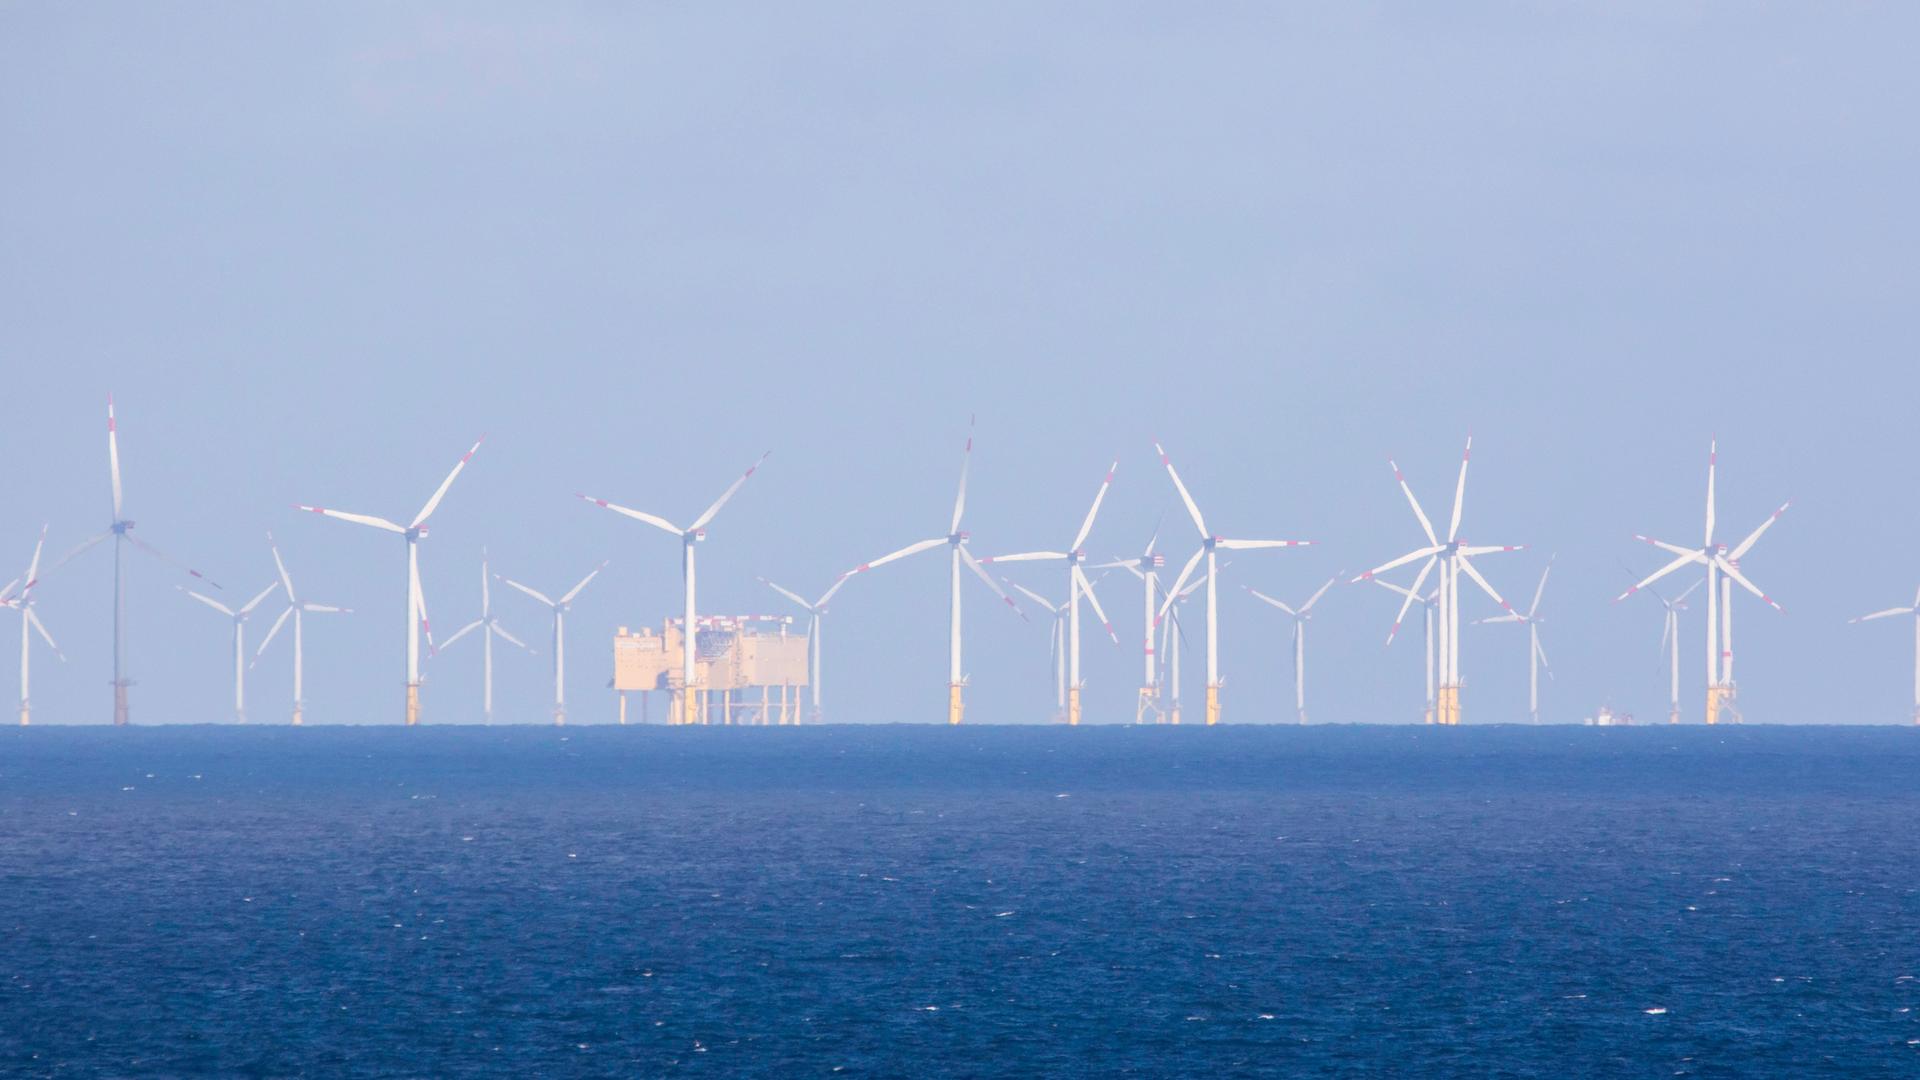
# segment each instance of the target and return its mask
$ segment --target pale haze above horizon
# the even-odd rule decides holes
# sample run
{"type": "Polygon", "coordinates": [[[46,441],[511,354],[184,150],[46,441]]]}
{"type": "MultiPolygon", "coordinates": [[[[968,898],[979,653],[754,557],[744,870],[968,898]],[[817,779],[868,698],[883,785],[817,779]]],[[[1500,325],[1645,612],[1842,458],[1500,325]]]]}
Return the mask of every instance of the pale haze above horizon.
{"type": "MultiPolygon", "coordinates": [[[[1615,595],[1666,560],[1634,535],[1699,544],[1709,441],[1718,439],[1721,537],[1734,543],[1790,498],[1793,506],[1740,565],[1785,611],[1736,594],[1737,679],[1749,723],[1907,723],[1913,712],[1914,624],[1846,620],[1913,601],[1920,582],[1915,294],[1919,10],[1896,5],[1015,5],[4,5],[0,15],[0,354],[5,366],[0,583],[22,571],[44,522],[49,561],[109,525],[105,400],[116,399],[127,512],[142,538],[219,579],[230,603],[274,581],[270,530],[305,598],[356,609],[306,623],[308,723],[399,722],[405,555],[394,537],[293,510],[301,502],[406,520],[483,432],[420,550],[428,608],[441,635],[477,615],[479,563],[552,593],[609,559],[567,624],[572,723],[612,721],[611,633],[678,613],[680,551],[673,537],[575,500],[581,491],[685,522],[766,450],[773,454],[713,524],[698,556],[704,613],[791,612],[758,576],[814,597],[855,564],[946,530],[970,416],[977,417],[966,526],[975,555],[1058,547],[1070,539],[1110,462],[1120,465],[1087,549],[1097,560],[1138,551],[1158,525],[1171,577],[1198,539],[1152,446],[1161,441],[1218,534],[1316,541],[1304,550],[1234,552],[1220,591],[1226,721],[1290,721],[1289,623],[1241,586],[1295,601],[1423,541],[1387,463],[1394,458],[1435,521],[1447,516],[1463,443],[1474,438],[1463,536],[1527,549],[1476,563],[1508,600],[1524,607],[1547,560],[1542,719],[1574,723],[1602,705],[1660,722],[1667,707],[1659,605],[1615,595]]],[[[936,552],[860,575],[835,596],[824,658],[829,720],[940,722],[946,705],[946,561],[936,552]]],[[[127,603],[135,723],[230,722],[230,624],[174,589],[184,576],[134,554],[127,603]]],[[[1417,618],[1386,647],[1397,599],[1374,587],[1336,586],[1319,605],[1309,641],[1308,710],[1316,722],[1418,722],[1424,681],[1417,618]]],[[[111,551],[104,544],[45,577],[36,609],[67,659],[34,645],[35,722],[109,722],[111,551]]],[[[973,580],[964,581],[969,722],[1046,722],[1054,712],[1045,614],[1021,621],[973,580]]],[[[1131,722],[1139,679],[1140,589],[1121,573],[1096,583],[1122,644],[1085,625],[1086,720],[1131,722]]],[[[1526,632],[1517,626],[1466,626],[1461,648],[1468,724],[1526,719],[1526,632]]],[[[546,722],[551,694],[544,609],[496,588],[494,614],[541,654],[496,654],[497,720],[546,722]]],[[[479,653],[470,640],[427,663],[425,723],[479,721],[479,653]]],[[[285,722],[291,655],[279,641],[248,677],[252,720],[285,722]]],[[[1703,608],[1682,617],[1682,713],[1701,720],[1703,608]]],[[[16,695],[18,615],[0,613],[0,701],[16,695]]],[[[1190,712],[1205,683],[1194,607],[1182,673],[1190,712]]],[[[1064,594],[1063,572],[1041,565],[1005,573],[1047,595],[1064,594]]],[[[1468,591],[1465,619],[1499,613],[1468,591]]]]}

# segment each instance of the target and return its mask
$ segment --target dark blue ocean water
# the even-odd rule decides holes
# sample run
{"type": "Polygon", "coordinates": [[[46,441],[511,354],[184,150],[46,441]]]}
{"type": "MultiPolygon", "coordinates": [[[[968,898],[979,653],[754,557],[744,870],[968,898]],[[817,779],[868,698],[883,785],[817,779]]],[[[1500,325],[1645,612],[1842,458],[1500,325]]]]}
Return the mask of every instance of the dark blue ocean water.
{"type": "Polygon", "coordinates": [[[12,1075],[1081,1075],[1918,1076],[1920,1053],[1920,731],[1822,728],[1320,728],[282,729],[202,728],[9,730],[0,736],[0,1072],[12,1075]]]}

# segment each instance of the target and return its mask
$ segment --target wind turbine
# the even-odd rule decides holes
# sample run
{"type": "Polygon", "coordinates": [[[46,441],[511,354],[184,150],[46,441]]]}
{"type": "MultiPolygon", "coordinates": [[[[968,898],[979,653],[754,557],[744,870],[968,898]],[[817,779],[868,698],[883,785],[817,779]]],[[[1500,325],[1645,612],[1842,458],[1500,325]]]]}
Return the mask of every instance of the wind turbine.
{"type": "Polygon", "coordinates": [[[697,543],[706,537],[705,528],[770,454],[769,450],[727,488],[689,527],[682,529],[663,518],[585,495],[576,495],[584,500],[680,537],[683,545],[684,623],[682,634],[683,656],[683,683],[680,723],[695,724],[700,716],[697,700],[696,639],[697,633],[695,552],[697,543]]]}
{"type": "Polygon", "coordinates": [[[1066,667],[1062,660],[1066,618],[1066,605],[1054,603],[1036,592],[1008,579],[1002,578],[1003,583],[1020,592],[1052,616],[1049,634],[1050,649],[1049,660],[1049,670],[1055,681],[1056,699],[1055,722],[1065,722],[1067,715],[1067,676],[1066,667]]]}
{"type": "MultiPolygon", "coordinates": [[[[553,615],[552,648],[554,680],[554,717],[556,725],[563,725],[565,721],[564,642],[564,618],[575,598],[608,563],[604,560],[571,589],[556,600],[519,582],[496,574],[495,578],[505,584],[548,606],[553,615]]],[[[489,669],[488,718],[491,719],[490,696],[490,649],[489,645],[489,669]]]]}
{"type": "Polygon", "coordinates": [[[1373,583],[1420,604],[1423,610],[1423,638],[1425,658],[1425,698],[1424,723],[1431,724],[1435,722],[1436,697],[1436,661],[1435,638],[1436,618],[1440,593],[1437,585],[1423,597],[1407,588],[1381,578],[1376,577],[1371,579],[1373,583]]]}
{"type": "Polygon", "coordinates": [[[1159,530],[1157,526],[1141,555],[1116,559],[1093,567],[1098,569],[1123,568],[1142,582],[1144,591],[1142,652],[1144,671],[1136,705],[1136,724],[1143,722],[1147,713],[1152,712],[1158,720],[1162,710],[1160,678],[1156,664],[1155,633],[1158,622],[1159,587],[1158,572],[1165,564],[1164,556],[1154,551],[1159,530]]]}
{"type": "MultiPolygon", "coordinates": [[[[1879,619],[1899,615],[1913,615],[1914,619],[1916,643],[1915,668],[1915,705],[1912,722],[1920,726],[1920,590],[1917,590],[1912,606],[1888,609],[1865,615],[1849,620],[1850,624],[1879,619]]],[[[23,631],[23,657],[24,655],[24,629],[23,631]]]]}
{"type": "Polygon", "coordinates": [[[1696,581],[1671,601],[1650,586],[1646,591],[1660,601],[1664,608],[1663,629],[1660,647],[1661,653],[1669,658],[1670,680],[1670,700],[1669,723],[1676,724],[1680,723],[1679,689],[1679,672],[1678,617],[1680,612],[1688,609],[1686,599],[1703,583],[1704,579],[1696,581]]]}
{"type": "Polygon", "coordinates": [[[1499,616],[1475,620],[1475,624],[1512,623],[1525,623],[1529,628],[1529,714],[1531,723],[1537,725],[1539,721],[1538,696],[1538,673],[1544,667],[1550,678],[1554,677],[1539,640],[1539,626],[1541,621],[1537,613],[1553,561],[1550,557],[1547,567],[1543,571],[1528,611],[1523,615],[1512,611],[1499,616]]]}
{"type": "Polygon", "coordinates": [[[1390,645],[1413,601],[1433,569],[1439,567],[1438,640],[1440,678],[1434,703],[1435,721],[1444,725],[1457,725],[1461,721],[1459,643],[1459,576],[1463,573],[1504,610],[1512,613],[1512,606],[1500,596],[1470,562],[1473,556],[1522,550],[1522,546],[1470,546],[1463,543],[1459,533],[1463,510],[1465,485],[1472,441],[1469,435],[1459,474],[1446,541],[1441,542],[1395,461],[1388,461],[1429,544],[1365,572],[1354,581],[1361,581],[1422,558],[1427,559],[1409,589],[1387,639],[1390,645]]]}
{"type": "Polygon", "coordinates": [[[496,635],[531,654],[535,651],[508,632],[492,614],[490,599],[491,576],[485,551],[483,547],[480,579],[482,600],[480,617],[455,631],[439,649],[443,652],[468,633],[476,629],[483,631],[483,718],[489,725],[493,718],[493,682],[492,671],[493,649],[492,640],[496,635]]]}
{"type": "Polygon", "coordinates": [[[297,505],[297,509],[368,526],[403,535],[406,543],[408,575],[406,630],[406,683],[405,722],[407,726],[417,725],[420,718],[419,637],[424,628],[429,650],[434,646],[419,575],[418,542],[427,536],[427,521],[445,496],[451,485],[484,441],[484,434],[460,459],[411,522],[404,527],[382,518],[313,506],[297,505]]]}
{"type": "Polygon", "coordinates": [[[249,666],[254,666],[291,615],[293,622],[293,681],[292,724],[296,726],[302,725],[304,704],[303,689],[303,614],[308,613],[351,613],[351,609],[303,601],[298,598],[290,577],[270,532],[268,538],[287,604],[263,638],[249,666]]]}
{"type": "Polygon", "coordinates": [[[1023,619],[1027,618],[1017,605],[983,568],[967,548],[969,534],[960,530],[965,505],[972,441],[970,424],[958,489],[948,533],[942,536],[920,541],[849,570],[842,577],[849,577],[944,544],[950,549],[950,568],[948,722],[953,725],[961,724],[964,712],[963,689],[965,681],[962,668],[962,626],[960,590],[960,570],[963,565],[972,572],[1023,619]]]}
{"type": "Polygon", "coordinates": [[[1206,724],[1210,726],[1219,723],[1221,709],[1219,695],[1221,684],[1218,669],[1217,567],[1216,549],[1245,550],[1307,546],[1312,541],[1230,539],[1221,537],[1209,531],[1199,509],[1175,471],[1165,450],[1156,441],[1155,449],[1172,480],[1199,534],[1201,545],[1185,565],[1159,612],[1163,617],[1175,602],[1172,594],[1178,594],[1204,556],[1206,564],[1207,600],[1207,675],[1206,724]]]}
{"type": "Polygon", "coordinates": [[[1313,608],[1342,575],[1337,574],[1322,585],[1303,603],[1296,608],[1248,586],[1243,586],[1252,596],[1281,611],[1293,620],[1292,660],[1297,722],[1303,725],[1308,722],[1305,706],[1304,680],[1305,664],[1304,644],[1306,624],[1311,619],[1313,608]]]}
{"type": "Polygon", "coordinates": [[[244,648],[244,628],[254,609],[282,584],[275,580],[237,610],[201,593],[178,586],[187,595],[230,618],[233,628],[234,704],[237,723],[246,723],[244,696],[244,677],[247,666],[244,648]]]}
{"type": "Polygon", "coordinates": [[[129,723],[130,713],[127,690],[132,683],[125,674],[124,595],[124,547],[129,544],[146,554],[218,589],[220,585],[204,575],[132,534],[136,522],[125,517],[123,507],[123,491],[117,440],[117,427],[113,399],[109,394],[107,404],[107,430],[113,518],[107,530],[84,541],[66,554],[55,565],[55,569],[109,538],[114,540],[113,676],[115,726],[124,726],[129,723]]]}
{"type": "Polygon", "coordinates": [[[847,580],[844,574],[818,599],[810,603],[797,594],[763,577],[757,579],[809,613],[808,642],[809,686],[813,721],[818,724],[822,719],[821,668],[821,633],[828,603],[847,580]]]}
{"type": "Polygon", "coordinates": [[[17,610],[21,613],[20,725],[27,726],[30,722],[30,651],[32,634],[37,632],[64,664],[65,658],[34,611],[35,601],[31,593],[38,581],[38,570],[47,530],[44,524],[28,568],[22,578],[0,590],[0,606],[17,610]],[[13,595],[13,586],[23,581],[19,595],[13,595]]]}
{"type": "Polygon", "coordinates": [[[1699,548],[1687,548],[1637,534],[1635,538],[1676,556],[1673,560],[1614,598],[1616,603],[1684,566],[1697,564],[1706,567],[1707,605],[1707,661],[1708,665],[1706,723],[1717,724],[1723,712],[1730,713],[1735,723],[1741,720],[1733,675],[1731,583],[1736,583],[1778,611],[1784,610],[1756,586],[1740,571],[1739,562],[1792,503],[1784,503],[1730,551],[1716,540],[1716,501],[1717,441],[1710,443],[1704,541],[1699,548]]]}
{"type": "Polygon", "coordinates": [[[983,558],[980,563],[1001,563],[1021,561],[1064,561],[1068,570],[1068,599],[1066,603],[1066,633],[1065,650],[1068,668],[1067,683],[1066,721],[1069,726],[1078,726],[1081,717],[1080,640],[1080,597],[1083,592],[1116,646],[1119,640],[1101,608],[1091,582],[1082,569],[1086,557],[1083,545],[1091,529],[1117,467],[1117,459],[1109,468],[1083,521],[1067,551],[1037,551],[983,558]]]}

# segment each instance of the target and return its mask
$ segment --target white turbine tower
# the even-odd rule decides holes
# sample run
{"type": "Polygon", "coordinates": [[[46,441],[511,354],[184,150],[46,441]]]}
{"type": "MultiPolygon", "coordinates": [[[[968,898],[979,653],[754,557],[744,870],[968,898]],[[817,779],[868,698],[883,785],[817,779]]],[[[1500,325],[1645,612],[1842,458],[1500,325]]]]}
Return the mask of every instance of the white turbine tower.
{"type": "Polygon", "coordinates": [[[1748,579],[1739,567],[1740,561],[1791,504],[1785,503],[1731,550],[1716,541],[1716,501],[1717,441],[1710,444],[1704,542],[1697,548],[1687,548],[1637,534],[1635,538],[1676,556],[1673,560],[1615,598],[1615,603],[1673,572],[1689,565],[1702,565],[1706,568],[1707,618],[1707,661],[1708,665],[1706,723],[1717,724],[1723,712],[1730,714],[1735,723],[1741,719],[1733,676],[1732,625],[1732,583],[1736,583],[1778,611],[1784,610],[1748,579]]]}
{"type": "Polygon", "coordinates": [[[1024,620],[1026,615],[984,569],[967,548],[969,534],[960,530],[965,504],[972,442],[971,425],[965,448],[958,490],[947,535],[921,541],[858,566],[841,575],[845,578],[944,544],[950,549],[948,721],[951,726],[962,722],[964,711],[963,689],[965,682],[962,663],[962,625],[960,589],[960,571],[963,565],[973,573],[1024,620]]]}
{"type": "MultiPolygon", "coordinates": [[[[1915,640],[1915,681],[1914,686],[1915,702],[1912,722],[1920,726],[1920,590],[1917,590],[1912,606],[1888,609],[1865,615],[1849,620],[1850,624],[1890,617],[1898,615],[1910,615],[1914,617],[1915,640]]],[[[24,655],[24,629],[23,631],[23,657],[24,655]]]]}
{"type": "Polygon", "coordinates": [[[37,633],[64,664],[65,658],[36,614],[33,590],[38,582],[38,570],[47,530],[44,524],[28,567],[23,576],[0,590],[0,607],[18,610],[21,616],[20,724],[27,727],[31,718],[30,695],[30,655],[32,634],[37,633]],[[16,595],[13,591],[15,585],[20,585],[20,592],[16,595]]]}
{"type": "Polygon", "coordinates": [[[1084,519],[1067,551],[1037,551],[982,558],[981,563],[1003,563],[1021,561],[1062,561],[1067,565],[1068,590],[1065,649],[1067,672],[1066,724],[1077,727],[1081,718],[1081,698],[1083,686],[1080,676],[1080,599],[1083,592],[1115,645],[1118,640],[1083,569],[1086,557],[1083,545],[1093,525],[1105,495],[1110,487],[1117,464],[1116,460],[1109,468],[1084,519]]]}
{"type": "Polygon", "coordinates": [[[483,547],[480,579],[482,600],[480,617],[455,631],[439,649],[444,652],[469,632],[479,628],[483,633],[483,717],[485,723],[491,724],[493,717],[493,638],[497,636],[531,654],[535,651],[507,631],[492,614],[490,599],[491,576],[485,551],[483,547]]]}
{"type": "Polygon", "coordinates": [[[1160,613],[1163,617],[1174,602],[1174,594],[1178,594],[1203,558],[1206,563],[1207,601],[1207,688],[1205,722],[1210,726],[1219,723],[1221,682],[1218,669],[1217,549],[1244,550],[1308,546],[1312,541],[1227,539],[1210,532],[1200,511],[1174,469],[1164,449],[1156,441],[1155,449],[1173,482],[1199,534],[1201,545],[1185,565],[1162,605],[1160,613]]]}
{"type": "Polygon", "coordinates": [[[1136,724],[1144,722],[1146,716],[1151,712],[1157,721],[1162,718],[1163,708],[1161,680],[1156,655],[1156,630],[1158,625],[1159,587],[1158,571],[1165,566],[1164,556],[1155,551],[1159,529],[1158,525],[1141,555],[1116,559],[1095,565],[1096,569],[1121,568],[1132,574],[1141,582],[1144,591],[1142,648],[1143,678],[1136,702],[1136,724]]]}
{"type": "Polygon", "coordinates": [[[821,635],[828,604],[847,579],[843,574],[819,599],[809,603],[797,594],[763,577],[758,578],[762,583],[797,605],[809,614],[808,641],[809,689],[813,722],[818,723],[822,721],[821,654],[821,635]]]}
{"type": "Polygon", "coordinates": [[[504,584],[521,592],[548,607],[552,614],[552,665],[554,677],[554,721],[557,726],[565,723],[564,619],[573,602],[581,592],[608,563],[604,560],[556,601],[539,591],[514,580],[496,574],[495,578],[504,584]]]}
{"type": "Polygon", "coordinates": [[[1054,718],[1055,722],[1065,722],[1067,715],[1067,671],[1064,662],[1064,643],[1067,615],[1065,603],[1056,604],[1036,592],[1006,578],[1002,578],[1003,583],[1021,593],[1050,614],[1052,618],[1049,633],[1049,672],[1055,681],[1056,703],[1054,718]]]}
{"type": "Polygon", "coordinates": [[[1378,577],[1371,579],[1373,583],[1420,604],[1423,610],[1425,669],[1425,695],[1424,722],[1430,724],[1435,723],[1436,685],[1436,643],[1435,639],[1436,619],[1440,593],[1437,585],[1423,597],[1407,588],[1378,577]]]}
{"type": "Polygon", "coordinates": [[[1650,586],[1646,591],[1660,601],[1664,609],[1662,638],[1660,644],[1660,652],[1669,662],[1670,701],[1669,724],[1678,724],[1680,720],[1679,689],[1679,638],[1678,621],[1679,613],[1688,609],[1686,599],[1703,583],[1703,579],[1694,583],[1671,601],[1650,586]]]}
{"type": "Polygon", "coordinates": [[[114,723],[118,726],[128,725],[130,718],[128,689],[132,684],[125,671],[126,653],[124,627],[125,604],[124,599],[124,548],[129,545],[219,590],[221,586],[201,573],[133,535],[134,521],[126,518],[123,509],[123,492],[117,438],[117,424],[112,396],[108,396],[107,407],[107,430],[113,518],[107,530],[84,541],[61,558],[55,565],[55,569],[109,538],[114,540],[113,684],[114,690],[114,723]]]}
{"type": "Polygon", "coordinates": [[[661,517],[584,495],[576,497],[681,537],[683,553],[682,563],[684,589],[683,662],[680,724],[695,724],[704,713],[699,710],[696,659],[697,616],[696,611],[696,573],[695,558],[696,544],[706,536],[705,528],[770,454],[769,450],[727,488],[689,527],[683,529],[661,517]]]}
{"type": "Polygon", "coordinates": [[[1550,558],[1547,566],[1543,571],[1528,611],[1524,615],[1517,612],[1509,612],[1500,616],[1475,620],[1475,624],[1524,623],[1529,627],[1529,721],[1536,725],[1540,722],[1538,702],[1538,674],[1545,667],[1550,679],[1554,677],[1539,640],[1539,627],[1542,620],[1537,615],[1546,583],[1554,561],[1550,558]]]}
{"type": "Polygon", "coordinates": [[[234,688],[234,705],[237,723],[246,723],[244,692],[244,677],[247,665],[244,649],[244,629],[254,609],[282,584],[278,580],[264,588],[237,610],[203,594],[178,586],[188,596],[227,616],[232,624],[233,638],[234,688]]]}
{"type": "Polygon", "coordinates": [[[427,536],[426,522],[445,496],[451,485],[485,440],[484,434],[460,459],[408,526],[404,527],[382,518],[299,504],[297,509],[372,527],[402,535],[406,543],[408,574],[406,614],[406,681],[405,722],[408,727],[416,725],[420,718],[419,637],[424,628],[429,649],[434,647],[419,574],[418,542],[427,536]]]}
{"type": "Polygon", "coordinates": [[[1396,463],[1389,462],[1429,544],[1363,573],[1356,581],[1369,580],[1379,574],[1423,558],[1425,562],[1408,591],[1387,639],[1390,645],[1412,603],[1432,571],[1439,567],[1438,638],[1439,681],[1434,702],[1434,723],[1457,726],[1461,719],[1459,576],[1463,573],[1508,613],[1513,610],[1469,561],[1477,555],[1523,550],[1520,545],[1467,546],[1460,536],[1465,487],[1472,442],[1469,436],[1462,459],[1446,541],[1440,540],[1396,463]]]}
{"type": "Polygon", "coordinates": [[[1252,596],[1281,611],[1293,620],[1293,630],[1291,652],[1297,722],[1305,725],[1308,721],[1305,705],[1305,631],[1314,607],[1342,574],[1337,574],[1326,582],[1301,605],[1294,607],[1250,587],[1243,586],[1252,596]]]}
{"type": "Polygon", "coordinates": [[[291,723],[296,726],[302,725],[305,700],[303,696],[303,616],[307,613],[351,613],[351,609],[308,602],[300,600],[270,532],[268,538],[284,594],[288,603],[265,635],[248,666],[252,669],[291,616],[293,623],[293,682],[291,723]]]}

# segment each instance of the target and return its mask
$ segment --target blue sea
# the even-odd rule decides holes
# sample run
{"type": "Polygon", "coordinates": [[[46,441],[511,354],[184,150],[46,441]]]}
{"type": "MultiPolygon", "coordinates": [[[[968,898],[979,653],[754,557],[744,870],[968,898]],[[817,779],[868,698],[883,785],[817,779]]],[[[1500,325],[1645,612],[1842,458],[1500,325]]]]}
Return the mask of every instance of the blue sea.
{"type": "Polygon", "coordinates": [[[0,1074],[22,1076],[1540,1076],[1920,1076],[1920,731],[1893,728],[887,727],[782,728],[32,728],[0,734],[0,1074]]]}

